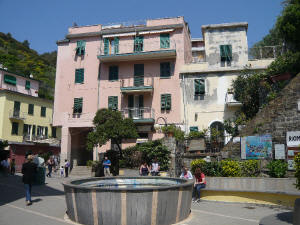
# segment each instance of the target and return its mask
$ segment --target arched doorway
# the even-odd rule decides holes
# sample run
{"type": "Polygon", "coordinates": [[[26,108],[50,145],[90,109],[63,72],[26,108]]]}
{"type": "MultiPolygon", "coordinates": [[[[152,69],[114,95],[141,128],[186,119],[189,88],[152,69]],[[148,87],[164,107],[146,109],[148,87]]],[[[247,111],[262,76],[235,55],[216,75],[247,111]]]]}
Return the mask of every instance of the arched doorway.
{"type": "Polygon", "coordinates": [[[223,149],[225,139],[224,136],[224,127],[223,123],[219,121],[214,121],[216,122],[211,123],[210,128],[210,138],[211,146],[213,150],[213,151],[217,152],[221,150],[222,147],[223,149]]]}

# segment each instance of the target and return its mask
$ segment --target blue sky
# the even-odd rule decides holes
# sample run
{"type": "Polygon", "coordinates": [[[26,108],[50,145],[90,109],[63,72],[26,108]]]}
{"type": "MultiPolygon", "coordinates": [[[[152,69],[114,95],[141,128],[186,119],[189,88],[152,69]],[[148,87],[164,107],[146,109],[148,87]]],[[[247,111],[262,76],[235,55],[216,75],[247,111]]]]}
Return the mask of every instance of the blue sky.
{"type": "Polygon", "coordinates": [[[23,41],[27,39],[30,43],[30,47],[36,50],[40,53],[56,50],[56,40],[63,39],[67,32],[67,30],[75,21],[78,25],[107,24],[116,22],[137,21],[152,18],[157,18],[183,16],[190,27],[192,38],[201,37],[201,25],[231,22],[249,22],[248,35],[248,39],[249,47],[261,39],[271,29],[282,9],[281,0],[174,0],[151,0],[146,1],[140,0],[113,0],[108,1],[96,0],[0,0],[0,32],[8,33],[9,31],[18,41],[23,41]]]}

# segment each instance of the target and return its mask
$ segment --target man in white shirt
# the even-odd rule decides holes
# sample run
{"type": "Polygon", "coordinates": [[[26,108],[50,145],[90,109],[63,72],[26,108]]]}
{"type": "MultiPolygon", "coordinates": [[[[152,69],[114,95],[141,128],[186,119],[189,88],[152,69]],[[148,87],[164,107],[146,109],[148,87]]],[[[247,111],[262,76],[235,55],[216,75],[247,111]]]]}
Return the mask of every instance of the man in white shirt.
{"type": "Polygon", "coordinates": [[[151,166],[151,175],[154,176],[158,176],[159,174],[160,167],[158,163],[156,158],[155,157],[154,161],[151,166]]]}

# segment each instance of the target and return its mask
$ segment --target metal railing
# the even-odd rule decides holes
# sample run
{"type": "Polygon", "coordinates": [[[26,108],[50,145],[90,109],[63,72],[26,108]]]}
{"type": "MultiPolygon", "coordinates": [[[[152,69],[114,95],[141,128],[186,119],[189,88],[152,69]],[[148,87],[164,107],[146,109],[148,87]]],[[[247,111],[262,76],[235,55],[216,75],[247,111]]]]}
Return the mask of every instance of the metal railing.
{"type": "Polygon", "coordinates": [[[43,140],[48,139],[48,135],[32,135],[31,138],[29,134],[25,134],[24,136],[23,134],[23,142],[35,141],[39,140],[43,140]]]}
{"type": "Polygon", "coordinates": [[[201,58],[197,57],[192,57],[192,62],[191,63],[195,64],[199,63],[203,63],[207,61],[206,60],[205,57],[201,58]]]}
{"type": "Polygon", "coordinates": [[[122,88],[127,87],[131,87],[148,86],[154,86],[154,78],[152,77],[134,77],[126,79],[122,79],[120,80],[121,86],[122,88]]]}
{"type": "Polygon", "coordinates": [[[272,59],[277,57],[283,54],[284,50],[283,46],[264,46],[260,47],[256,47],[250,48],[248,52],[248,56],[249,60],[262,59],[272,59]]]}
{"type": "Polygon", "coordinates": [[[142,119],[155,119],[155,112],[153,108],[147,107],[142,107],[140,108],[122,108],[121,112],[123,116],[123,117],[127,118],[131,118],[135,120],[142,119]]]}
{"type": "Polygon", "coordinates": [[[19,110],[10,110],[9,113],[9,118],[18,119],[22,119],[23,121],[26,117],[26,115],[25,117],[26,113],[22,112],[19,110]]]}
{"type": "Polygon", "coordinates": [[[176,42],[171,40],[169,41],[170,42],[163,47],[162,48],[160,40],[152,40],[146,39],[141,43],[135,44],[133,39],[129,42],[123,42],[122,38],[120,38],[119,45],[118,43],[117,47],[113,45],[109,45],[109,48],[106,50],[104,50],[104,43],[102,42],[99,50],[98,55],[105,56],[103,55],[112,56],[122,54],[137,53],[135,54],[141,53],[154,51],[175,50],[176,48],[176,42]]]}

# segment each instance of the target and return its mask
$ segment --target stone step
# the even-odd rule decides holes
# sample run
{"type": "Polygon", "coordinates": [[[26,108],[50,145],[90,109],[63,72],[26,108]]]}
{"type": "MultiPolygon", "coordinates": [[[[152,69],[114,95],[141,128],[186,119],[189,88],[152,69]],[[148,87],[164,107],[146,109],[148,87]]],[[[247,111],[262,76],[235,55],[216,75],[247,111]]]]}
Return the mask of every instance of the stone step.
{"type": "Polygon", "coordinates": [[[91,174],[91,168],[86,166],[75,166],[75,168],[74,166],[70,172],[70,174],[77,176],[90,176],[91,174]]]}

